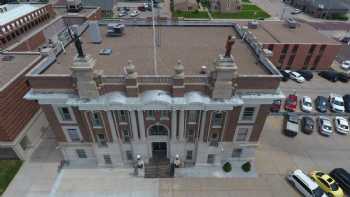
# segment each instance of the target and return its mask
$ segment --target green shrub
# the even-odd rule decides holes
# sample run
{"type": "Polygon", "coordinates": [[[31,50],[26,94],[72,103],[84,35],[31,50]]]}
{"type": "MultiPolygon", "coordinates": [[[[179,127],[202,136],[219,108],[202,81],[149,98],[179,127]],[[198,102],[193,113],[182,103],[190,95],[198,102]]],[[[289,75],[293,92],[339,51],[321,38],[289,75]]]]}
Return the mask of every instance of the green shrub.
{"type": "Polygon", "coordinates": [[[241,167],[244,172],[249,172],[251,169],[251,163],[248,161],[241,166],[241,167]]]}
{"type": "Polygon", "coordinates": [[[226,162],[223,166],[223,170],[227,173],[231,171],[232,169],[232,167],[230,163],[228,162],[226,162]]]}

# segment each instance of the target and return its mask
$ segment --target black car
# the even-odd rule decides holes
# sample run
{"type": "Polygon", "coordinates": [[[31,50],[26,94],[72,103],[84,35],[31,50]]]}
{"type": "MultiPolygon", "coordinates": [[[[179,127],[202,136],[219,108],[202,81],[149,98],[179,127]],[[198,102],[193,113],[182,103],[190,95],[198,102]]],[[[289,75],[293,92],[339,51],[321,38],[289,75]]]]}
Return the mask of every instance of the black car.
{"type": "Polygon", "coordinates": [[[282,76],[282,81],[288,81],[289,79],[289,74],[283,70],[280,70],[280,72],[283,77],[282,76]]]}
{"type": "Polygon", "coordinates": [[[305,70],[298,70],[300,71],[296,71],[301,75],[308,81],[310,81],[313,77],[313,75],[311,71],[305,70]]]}
{"type": "Polygon", "coordinates": [[[332,82],[336,82],[338,79],[338,74],[336,72],[332,71],[323,71],[318,74],[318,75],[332,82]]]}
{"type": "Polygon", "coordinates": [[[342,82],[345,83],[349,81],[349,79],[348,75],[347,75],[343,73],[337,73],[337,79],[342,82]]]}
{"type": "Polygon", "coordinates": [[[345,110],[346,112],[350,112],[350,95],[348,94],[349,95],[344,95],[343,97],[345,110]]]}
{"type": "Polygon", "coordinates": [[[323,113],[327,112],[328,102],[327,98],[322,96],[317,96],[317,98],[315,100],[315,106],[316,110],[317,110],[322,113],[323,113]]]}
{"type": "Polygon", "coordinates": [[[308,116],[304,116],[301,121],[301,125],[302,131],[303,132],[306,134],[311,134],[313,132],[314,128],[315,122],[312,118],[308,116]]]}
{"type": "Polygon", "coordinates": [[[345,169],[341,168],[334,168],[329,174],[339,185],[343,190],[345,193],[350,194],[350,175],[345,169]]]}

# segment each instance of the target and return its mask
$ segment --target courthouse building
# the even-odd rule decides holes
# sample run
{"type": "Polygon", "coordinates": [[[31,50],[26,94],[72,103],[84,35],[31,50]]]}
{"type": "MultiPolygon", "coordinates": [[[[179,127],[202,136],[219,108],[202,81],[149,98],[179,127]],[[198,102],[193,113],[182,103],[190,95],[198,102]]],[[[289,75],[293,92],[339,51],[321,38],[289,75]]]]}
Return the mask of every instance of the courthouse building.
{"type": "Polygon", "coordinates": [[[156,60],[154,59],[153,36],[152,26],[126,26],[122,36],[118,37],[107,36],[107,26],[91,25],[86,31],[87,26],[74,27],[70,28],[81,35],[83,53],[77,56],[76,43],[71,42],[63,50],[61,44],[51,49],[62,53],[51,53],[49,49],[43,54],[45,58],[26,75],[32,89],[26,94],[25,99],[38,101],[54,131],[65,159],[74,162],[92,163],[101,166],[128,166],[133,165],[138,154],[145,162],[165,160],[172,161],[178,154],[183,167],[197,165],[221,165],[223,161],[238,160],[254,160],[262,130],[273,100],[283,98],[279,90],[280,74],[268,58],[268,54],[249,31],[238,24],[222,26],[208,25],[160,26],[156,47],[156,60]],[[223,56],[228,34],[236,37],[230,56],[223,56]]]}

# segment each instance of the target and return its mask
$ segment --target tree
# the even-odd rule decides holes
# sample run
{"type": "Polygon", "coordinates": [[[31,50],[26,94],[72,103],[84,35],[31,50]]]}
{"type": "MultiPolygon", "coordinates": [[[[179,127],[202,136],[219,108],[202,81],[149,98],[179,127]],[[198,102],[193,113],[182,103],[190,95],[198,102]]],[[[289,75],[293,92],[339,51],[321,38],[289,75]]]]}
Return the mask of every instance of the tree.
{"type": "Polygon", "coordinates": [[[244,172],[249,172],[251,169],[251,165],[250,161],[248,161],[244,163],[241,167],[244,172]]]}
{"type": "Polygon", "coordinates": [[[230,163],[228,162],[226,162],[223,166],[223,170],[227,173],[231,171],[232,169],[232,167],[230,163]]]}

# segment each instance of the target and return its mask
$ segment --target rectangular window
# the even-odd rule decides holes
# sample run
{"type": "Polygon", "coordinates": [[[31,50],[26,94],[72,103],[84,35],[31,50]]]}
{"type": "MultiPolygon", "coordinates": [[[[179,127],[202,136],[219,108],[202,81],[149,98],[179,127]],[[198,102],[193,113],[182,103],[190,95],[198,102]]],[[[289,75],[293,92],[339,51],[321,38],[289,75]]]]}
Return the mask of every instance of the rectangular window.
{"type": "Polygon", "coordinates": [[[311,54],[313,53],[316,47],[316,45],[311,45],[311,47],[309,49],[308,53],[311,54]]]}
{"type": "Polygon", "coordinates": [[[293,52],[295,54],[297,51],[299,47],[299,45],[294,45],[292,50],[292,54],[293,52]]]}
{"type": "Polygon", "coordinates": [[[207,161],[208,164],[214,164],[215,160],[215,155],[213,154],[208,154],[207,161]]]}
{"type": "Polygon", "coordinates": [[[128,122],[128,111],[124,110],[119,110],[121,111],[117,111],[118,117],[119,122],[128,122]]]}
{"type": "Polygon", "coordinates": [[[146,113],[146,119],[155,119],[155,111],[153,110],[147,110],[146,113]]]}
{"type": "Polygon", "coordinates": [[[68,136],[70,141],[73,142],[80,142],[81,140],[80,133],[78,129],[79,128],[65,128],[67,135],[68,136]]]}
{"type": "Polygon", "coordinates": [[[112,163],[111,156],[109,155],[103,155],[104,159],[106,165],[111,165],[112,163]]]}
{"type": "Polygon", "coordinates": [[[97,137],[97,141],[99,146],[107,146],[107,141],[105,135],[105,134],[100,133],[96,135],[97,137]]]}
{"type": "Polygon", "coordinates": [[[272,45],[271,43],[268,47],[268,50],[273,51],[274,47],[273,43],[272,45]]]}
{"type": "Polygon", "coordinates": [[[283,54],[287,53],[288,49],[289,49],[289,45],[287,44],[285,45],[284,46],[281,53],[285,53],[283,54]]]}
{"type": "Polygon", "coordinates": [[[101,128],[102,126],[102,122],[101,117],[99,112],[92,112],[91,120],[93,128],[101,128]]]}
{"type": "Polygon", "coordinates": [[[323,54],[324,50],[325,52],[326,46],[327,45],[321,45],[319,53],[320,55],[323,54]]]}
{"type": "Polygon", "coordinates": [[[244,121],[252,121],[254,120],[255,108],[256,107],[245,107],[242,114],[241,120],[244,121]]]}
{"type": "Polygon", "coordinates": [[[237,132],[235,136],[235,141],[238,142],[244,142],[248,140],[249,130],[249,128],[240,128],[235,132],[237,132]]]}
{"type": "Polygon", "coordinates": [[[193,142],[194,140],[196,126],[194,125],[187,125],[186,130],[186,137],[188,141],[189,142],[193,142]]]}
{"type": "Polygon", "coordinates": [[[286,55],[283,54],[279,56],[281,57],[279,58],[278,63],[283,64],[284,62],[284,58],[285,60],[286,55]]]}
{"type": "Polygon", "coordinates": [[[291,55],[289,58],[288,63],[287,61],[287,65],[290,65],[288,66],[292,65],[293,61],[294,61],[295,55],[291,55]]]}
{"type": "Polygon", "coordinates": [[[128,161],[133,160],[133,156],[131,151],[127,150],[129,151],[126,151],[126,156],[127,160],[130,160],[128,161]]]}
{"type": "Polygon", "coordinates": [[[193,156],[193,151],[187,151],[186,154],[186,160],[192,160],[193,156]]]}
{"type": "Polygon", "coordinates": [[[188,111],[188,122],[197,122],[198,118],[198,111],[192,110],[190,111],[188,111]]]}
{"type": "Polygon", "coordinates": [[[240,157],[242,153],[242,149],[240,148],[234,148],[232,153],[232,157],[240,157]]]}
{"type": "Polygon", "coordinates": [[[313,65],[316,66],[319,64],[321,57],[321,55],[317,55],[314,61],[313,65]]]}
{"type": "Polygon", "coordinates": [[[61,120],[66,121],[71,121],[73,120],[68,107],[58,107],[58,110],[60,114],[61,118],[61,120]]]}
{"type": "Polygon", "coordinates": [[[304,65],[309,65],[312,55],[308,55],[305,60],[304,63],[304,65]]]}
{"type": "Polygon", "coordinates": [[[163,119],[169,119],[169,111],[165,110],[161,110],[160,113],[160,118],[163,119]]]}
{"type": "Polygon", "coordinates": [[[76,149],[77,156],[82,159],[87,158],[87,155],[84,149],[76,149]]]}
{"type": "Polygon", "coordinates": [[[215,127],[222,127],[224,117],[223,112],[213,112],[212,121],[212,126],[215,127]]]}
{"type": "Polygon", "coordinates": [[[130,141],[131,136],[129,130],[129,128],[125,127],[124,127],[121,129],[123,134],[124,140],[125,143],[129,143],[130,141]]]}

